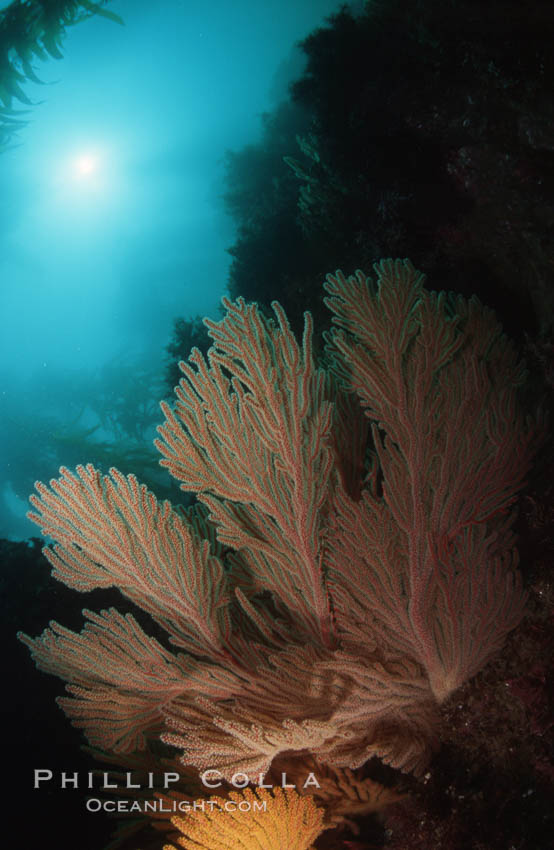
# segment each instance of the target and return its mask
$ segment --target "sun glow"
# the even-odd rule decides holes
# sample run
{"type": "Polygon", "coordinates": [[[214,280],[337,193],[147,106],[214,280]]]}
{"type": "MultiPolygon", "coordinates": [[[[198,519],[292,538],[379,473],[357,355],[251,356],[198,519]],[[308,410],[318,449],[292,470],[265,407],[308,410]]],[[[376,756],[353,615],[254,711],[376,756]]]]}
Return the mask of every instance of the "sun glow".
{"type": "Polygon", "coordinates": [[[97,171],[97,161],[96,157],[90,154],[85,154],[76,158],[74,165],[75,174],[80,177],[86,177],[97,171]]]}
{"type": "Polygon", "coordinates": [[[73,205],[83,203],[96,205],[110,195],[114,177],[112,160],[104,146],[95,145],[94,147],[76,147],[67,151],[66,156],[60,158],[57,173],[54,178],[57,184],[60,201],[63,197],[65,202],[73,205]]]}
{"type": "Polygon", "coordinates": [[[86,222],[90,227],[93,220],[101,223],[108,214],[116,214],[116,210],[120,209],[128,184],[121,164],[124,160],[122,140],[92,138],[92,133],[87,139],[85,133],[75,133],[75,137],[69,139],[61,150],[59,146],[44,151],[43,157],[34,161],[33,165],[37,172],[37,180],[43,189],[42,196],[47,214],[53,222],[77,227],[86,222]]]}

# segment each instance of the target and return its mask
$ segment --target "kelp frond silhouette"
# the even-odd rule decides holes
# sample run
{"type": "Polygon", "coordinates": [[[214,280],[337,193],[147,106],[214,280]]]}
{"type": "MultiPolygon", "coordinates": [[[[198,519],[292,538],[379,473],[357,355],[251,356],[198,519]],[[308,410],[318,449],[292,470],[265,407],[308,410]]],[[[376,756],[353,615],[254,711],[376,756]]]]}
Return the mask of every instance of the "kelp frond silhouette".
{"type": "Polygon", "coordinates": [[[109,1],[75,0],[16,0],[0,11],[0,144],[6,144],[17,130],[27,122],[20,117],[23,113],[14,109],[13,100],[28,106],[34,105],[23,89],[26,80],[38,84],[43,83],[36,74],[33,65],[36,60],[44,61],[49,58],[59,59],[64,58],[61,51],[66,28],[94,15],[102,16],[123,25],[121,17],[103,6],[109,1]]]}

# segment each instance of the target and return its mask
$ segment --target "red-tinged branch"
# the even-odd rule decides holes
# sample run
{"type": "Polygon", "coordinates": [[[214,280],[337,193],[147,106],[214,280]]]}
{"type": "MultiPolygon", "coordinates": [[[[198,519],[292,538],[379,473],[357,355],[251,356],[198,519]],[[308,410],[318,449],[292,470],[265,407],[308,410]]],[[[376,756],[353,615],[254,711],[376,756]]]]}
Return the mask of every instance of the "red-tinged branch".
{"type": "Polygon", "coordinates": [[[156,445],[165,457],[162,462],[181,483],[183,488],[197,491],[199,500],[208,506],[220,542],[237,550],[249,550],[251,567],[257,580],[293,612],[302,631],[314,636],[326,647],[333,644],[331,615],[322,566],[324,522],[334,459],[331,444],[332,407],[326,397],[325,374],[313,366],[311,317],[307,314],[302,347],[295,339],[281,306],[274,304],[279,326],[263,318],[256,307],[239,299],[234,303],[224,300],[229,315],[219,323],[205,320],[215,344],[206,362],[198,350],[192,353],[189,364],[180,364],[184,375],[177,393],[178,401],[174,411],[164,404],[165,421],[156,445]]]}
{"type": "MultiPolygon", "coordinates": [[[[491,530],[502,525],[502,516],[524,482],[537,434],[518,412],[515,393],[522,380],[522,368],[492,313],[473,299],[469,301],[424,291],[421,277],[408,262],[384,261],[377,266],[378,288],[360,272],[348,281],[340,273],[327,279],[328,302],[342,331],[332,338],[330,352],[338,363],[337,372],[348,379],[371,420],[374,443],[381,468],[383,498],[391,517],[386,519],[388,532],[398,536],[400,558],[392,564],[382,552],[364,559],[372,577],[366,603],[372,607],[376,631],[389,645],[389,651],[410,651],[427,670],[435,694],[440,701],[482,665],[522,615],[523,597],[513,577],[513,539],[506,527],[505,540],[500,542],[491,530]],[[494,610],[497,617],[495,638],[484,619],[494,610]],[[400,574],[397,589],[388,574],[396,569],[400,574]]],[[[357,520],[363,524],[370,517],[362,511],[357,520]]],[[[337,548],[350,551],[350,543],[337,548]]],[[[341,509],[351,511],[343,500],[341,509]]]]}
{"type": "Polygon", "coordinates": [[[183,516],[174,511],[168,502],[159,503],[153,495],[131,475],[126,477],[113,468],[106,477],[90,466],[77,468],[77,475],[62,467],[60,479],[51,481],[49,488],[37,482],[38,495],[30,498],[36,512],[28,516],[59,544],[44,551],[54,568],[54,577],[79,590],[116,586],[135,603],[149,613],[170,635],[175,644],[194,653],[216,660],[229,657],[228,643],[230,638],[228,607],[230,597],[222,565],[210,552],[208,543],[197,538],[183,516]]]}

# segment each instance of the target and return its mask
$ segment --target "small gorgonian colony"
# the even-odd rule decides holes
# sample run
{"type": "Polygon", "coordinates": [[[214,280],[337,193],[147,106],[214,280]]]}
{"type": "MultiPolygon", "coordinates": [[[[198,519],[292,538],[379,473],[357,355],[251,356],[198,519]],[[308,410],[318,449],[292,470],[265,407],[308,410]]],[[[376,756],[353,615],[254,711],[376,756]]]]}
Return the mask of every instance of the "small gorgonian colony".
{"type": "Polygon", "coordinates": [[[311,316],[307,315],[302,343],[297,343],[279,303],[273,304],[277,322],[265,318],[256,305],[224,299],[227,315],[220,322],[206,321],[213,343],[206,359],[195,349],[185,365],[174,408],[162,404],[166,419],[157,442],[165,466],[199,502],[185,510],[160,501],[134,478],[112,469],[107,476],[88,465],[37,488],[31,518],[59,543],[46,551],[56,577],[77,590],[114,586],[146,612],[168,636],[164,643],[148,635],[129,613],[84,611],[88,621],[79,635],[54,622],[38,639],[22,635],[38,666],[70,683],[60,705],[93,746],[109,752],[132,753],[157,736],[177,748],[187,766],[218,769],[226,777],[243,770],[255,783],[280,758],[312,756],[328,766],[356,768],[375,755],[402,770],[420,772],[435,740],[436,707],[486,663],[521,617],[525,599],[518,573],[510,507],[528,471],[537,428],[523,417],[515,400],[524,372],[493,313],[475,300],[425,290],[422,277],[408,261],[381,261],[376,285],[363,274],[327,276],[327,300],[336,328],[328,335],[323,368],[313,361],[311,316]]]}
{"type": "MultiPolygon", "coordinates": [[[[252,789],[246,788],[241,792],[231,791],[227,797],[211,797],[208,809],[189,812],[186,817],[174,817],[172,822],[177,831],[174,841],[186,850],[264,850],[312,850],[312,843],[325,829],[323,821],[324,810],[315,806],[312,796],[300,797],[296,791],[277,787],[270,793],[263,788],[252,789]]],[[[173,845],[164,845],[163,850],[177,850],[173,845]]]]}

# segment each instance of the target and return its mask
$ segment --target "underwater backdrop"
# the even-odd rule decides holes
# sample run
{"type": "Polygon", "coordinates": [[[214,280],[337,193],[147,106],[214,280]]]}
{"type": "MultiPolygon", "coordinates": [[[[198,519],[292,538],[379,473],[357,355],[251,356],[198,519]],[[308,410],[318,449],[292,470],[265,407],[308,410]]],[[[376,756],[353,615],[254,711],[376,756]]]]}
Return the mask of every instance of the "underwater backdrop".
{"type": "MultiPolygon", "coordinates": [[[[98,14],[67,29],[57,61],[45,52],[46,61],[33,60],[34,71],[44,86],[26,80],[19,88],[35,107],[13,98],[11,105],[20,121],[29,121],[8,141],[0,157],[1,209],[0,247],[1,383],[3,455],[0,500],[0,534],[22,539],[33,531],[24,518],[30,486],[48,465],[50,477],[61,463],[58,445],[97,425],[96,438],[114,438],[99,407],[101,393],[123,391],[131,372],[161,376],[174,319],[180,316],[215,315],[226,287],[234,229],[222,199],[225,153],[259,140],[262,115],[287,97],[287,86],[306,64],[296,43],[339,6],[334,0],[306,2],[192,2],[136,0],[110,3],[106,8],[122,17],[124,27],[98,14]]],[[[156,404],[161,392],[157,388],[141,400],[156,404]]]]}
{"type": "Polygon", "coordinates": [[[554,780],[553,600],[554,508],[552,423],[554,388],[554,8],[550,0],[295,0],[149,0],[16,0],[0,3],[0,602],[4,672],[4,812],[25,845],[98,849],[389,850],[550,850],[554,780]],[[215,792],[239,811],[192,815],[179,805],[207,802],[215,792]],[[226,782],[208,787],[198,776],[208,766],[226,782]],[[247,790],[232,785],[235,770],[252,782],[247,790]],[[164,788],[164,771],[181,775],[164,788]],[[157,805],[141,815],[132,804],[157,805]]]}

